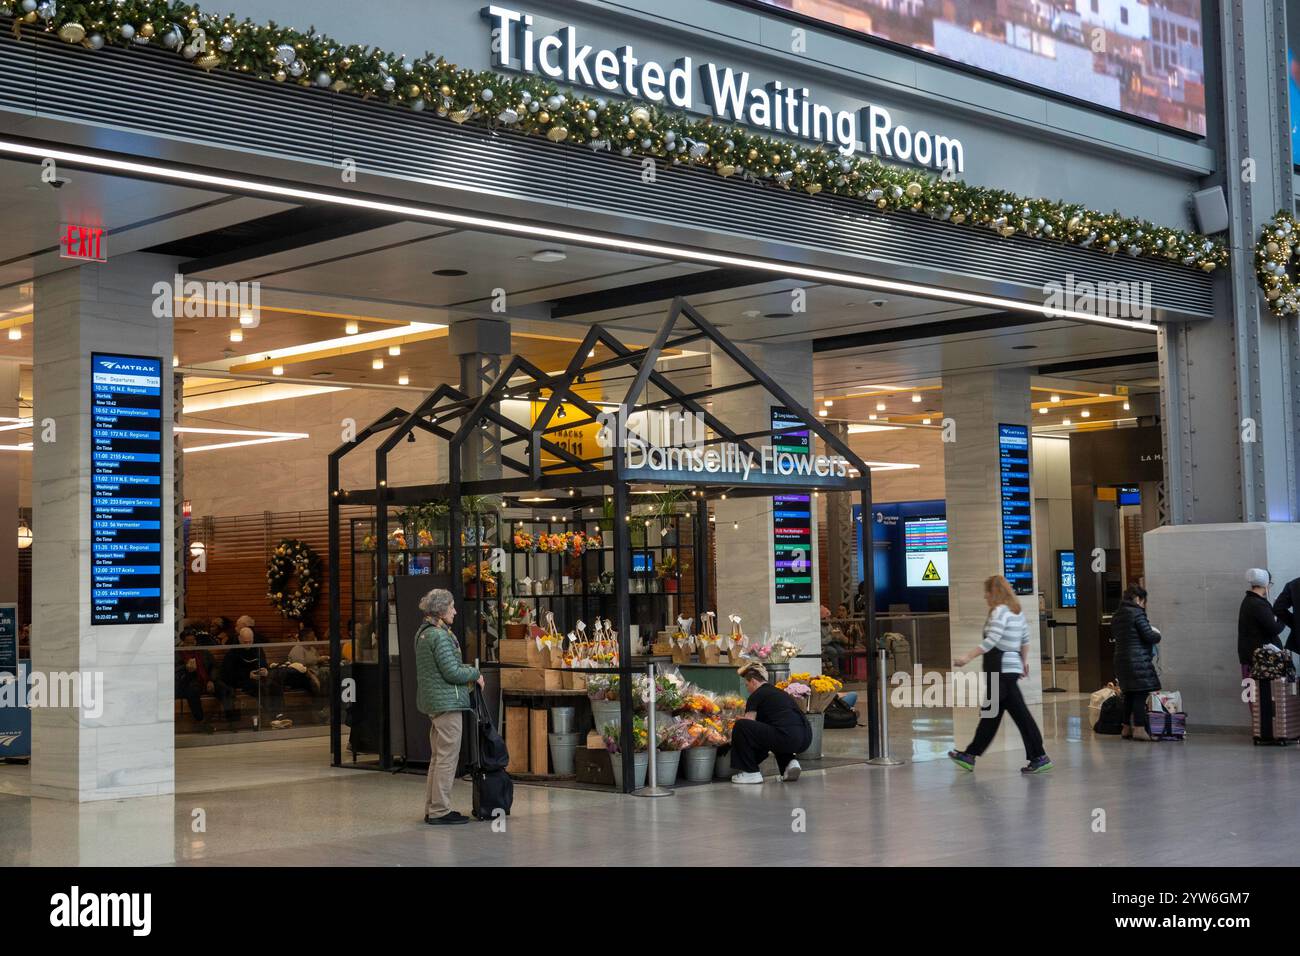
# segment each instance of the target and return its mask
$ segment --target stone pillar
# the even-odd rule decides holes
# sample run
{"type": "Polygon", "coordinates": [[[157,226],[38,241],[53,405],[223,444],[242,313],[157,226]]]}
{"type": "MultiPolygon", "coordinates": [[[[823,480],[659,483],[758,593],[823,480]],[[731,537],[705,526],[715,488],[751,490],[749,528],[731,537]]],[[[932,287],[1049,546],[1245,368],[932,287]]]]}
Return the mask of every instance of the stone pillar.
{"type": "MultiPolygon", "coordinates": [[[[20,500],[20,484],[21,452],[0,451],[0,603],[18,603],[18,560],[17,537],[20,500]]],[[[0,362],[0,418],[17,419],[21,414],[19,409],[20,367],[18,362],[0,362]]],[[[0,431],[0,445],[17,446],[20,442],[20,430],[0,431]]]]}
{"type": "Polygon", "coordinates": [[[133,253],[101,264],[87,264],[39,278],[35,283],[33,500],[39,544],[33,555],[33,671],[77,673],[102,678],[103,713],[96,716],[84,709],[33,708],[32,794],[80,802],[174,792],[174,632],[172,580],[172,391],[167,387],[172,353],[172,320],[153,316],[154,283],[174,278],[174,259],[133,253]],[[156,623],[92,626],[90,555],[91,489],[91,352],[157,357],[163,361],[161,535],[162,620],[156,623]],[[42,420],[55,422],[54,441],[44,441],[42,420]]]}
{"type": "MultiPolygon", "coordinates": [[[[800,646],[803,659],[792,664],[792,670],[820,671],[820,597],[816,564],[817,516],[813,498],[811,548],[808,556],[813,592],[811,601],[804,603],[776,603],[774,595],[772,497],[721,500],[714,503],[717,576],[717,628],[722,634],[730,630],[729,613],[741,615],[744,632],[753,641],[761,640],[765,631],[770,640],[789,630],[791,640],[800,646]]],[[[779,347],[741,346],[754,361],[798,402],[810,408],[813,398],[811,343],[782,343],[779,347]]],[[[738,434],[769,429],[771,423],[770,408],[777,403],[759,386],[713,397],[711,413],[738,434]]],[[[716,346],[711,355],[712,386],[719,387],[750,378],[716,346]]],[[[771,441],[762,437],[751,442],[756,448],[771,441]]]]}
{"type": "MultiPolygon", "coordinates": [[[[945,484],[948,542],[950,644],[953,658],[965,654],[979,643],[988,611],[982,585],[989,576],[1003,573],[998,424],[1031,425],[1029,370],[1022,369],[944,376],[941,407],[952,438],[944,443],[945,484]]],[[[1040,631],[1036,581],[1033,593],[1019,596],[1030,634],[1029,676],[1019,687],[1037,717],[1041,710],[1040,631]]],[[[976,708],[954,708],[954,731],[958,748],[966,745],[979,717],[976,708]]],[[[991,749],[1015,749],[1021,745],[1013,724],[1006,720],[991,749]]],[[[979,671],[982,662],[978,657],[966,669],[979,671]]]]}
{"type": "MultiPolygon", "coordinates": [[[[459,359],[461,373],[460,388],[471,398],[478,398],[490,387],[501,371],[503,356],[511,352],[510,325],[507,320],[475,318],[452,323],[449,332],[450,352],[459,359]]],[[[500,427],[493,425],[469,437],[464,445],[463,480],[498,478],[502,476],[500,427]]]]}

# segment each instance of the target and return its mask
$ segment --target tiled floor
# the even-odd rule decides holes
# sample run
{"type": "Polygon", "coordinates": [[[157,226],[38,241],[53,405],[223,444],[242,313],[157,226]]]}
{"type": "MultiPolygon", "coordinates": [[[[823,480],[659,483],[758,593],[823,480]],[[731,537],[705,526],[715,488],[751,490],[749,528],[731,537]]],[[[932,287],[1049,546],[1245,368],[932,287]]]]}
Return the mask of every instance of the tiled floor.
{"type": "MultiPolygon", "coordinates": [[[[680,790],[675,797],[651,800],[593,792],[517,786],[514,811],[503,833],[485,824],[433,829],[420,823],[423,782],[418,776],[331,769],[321,740],[296,740],[179,751],[176,797],[75,806],[25,797],[27,770],[0,766],[0,865],[147,864],[301,865],[540,864],[584,865],[730,863],[1096,865],[1268,865],[1294,862],[1293,841],[1277,835],[1296,832],[1300,817],[1291,786],[1300,770],[1300,748],[1255,748],[1242,736],[1195,734],[1184,744],[1140,744],[1096,737],[1082,728],[1087,702],[1077,695],[1055,695],[1044,708],[1044,729],[1056,771],[1026,780],[1017,771],[1024,758],[1018,747],[989,753],[970,776],[943,760],[953,730],[942,712],[893,713],[893,751],[908,762],[890,770],[859,765],[806,774],[796,786],[770,781],[759,788],[719,784],[680,790]]],[[[862,755],[866,740],[861,730],[827,732],[828,753],[862,755]]],[[[457,784],[457,800],[468,805],[468,786],[457,784]]]]}

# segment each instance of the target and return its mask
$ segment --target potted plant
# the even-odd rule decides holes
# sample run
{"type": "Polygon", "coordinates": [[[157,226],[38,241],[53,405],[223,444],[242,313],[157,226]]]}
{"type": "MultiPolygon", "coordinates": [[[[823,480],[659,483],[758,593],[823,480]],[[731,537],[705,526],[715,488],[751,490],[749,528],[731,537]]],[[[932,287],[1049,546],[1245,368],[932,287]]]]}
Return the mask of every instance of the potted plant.
{"type": "MultiPolygon", "coordinates": [[[[648,770],[648,731],[644,718],[634,717],[631,733],[633,742],[634,774],[633,789],[640,789],[644,787],[648,770]]],[[[623,770],[620,747],[620,725],[616,723],[606,725],[602,731],[607,751],[610,753],[615,785],[621,792],[623,785],[623,770]]]]}
{"type": "Polygon", "coordinates": [[[505,606],[505,631],[507,639],[521,640],[527,637],[527,628],[531,614],[531,610],[525,602],[508,602],[505,606]]]}
{"type": "Polygon", "coordinates": [[[656,575],[660,579],[662,588],[665,593],[676,593],[678,589],[679,562],[677,556],[670,551],[664,558],[656,570],[656,575]]]}
{"type": "Polygon", "coordinates": [[[620,722],[621,716],[619,693],[618,675],[606,674],[588,674],[586,680],[588,697],[591,707],[595,726],[602,727],[611,723],[616,724],[620,722]]]}

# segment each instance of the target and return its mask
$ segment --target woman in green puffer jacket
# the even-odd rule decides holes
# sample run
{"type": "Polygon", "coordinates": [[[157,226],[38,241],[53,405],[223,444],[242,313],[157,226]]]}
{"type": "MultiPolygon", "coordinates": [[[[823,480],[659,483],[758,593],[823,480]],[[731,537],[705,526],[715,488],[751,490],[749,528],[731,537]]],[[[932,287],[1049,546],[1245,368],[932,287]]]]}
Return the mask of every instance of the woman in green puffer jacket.
{"type": "Polygon", "coordinates": [[[459,643],[451,628],[456,612],[453,596],[448,590],[434,589],[426,594],[419,604],[425,621],[414,641],[417,682],[417,709],[430,717],[431,755],[426,780],[425,823],[435,825],[462,824],[468,822],[468,817],[453,810],[450,803],[461,745],[463,712],[471,709],[469,689],[474,682],[483,687],[483,679],[478,669],[463,663],[459,643]]]}

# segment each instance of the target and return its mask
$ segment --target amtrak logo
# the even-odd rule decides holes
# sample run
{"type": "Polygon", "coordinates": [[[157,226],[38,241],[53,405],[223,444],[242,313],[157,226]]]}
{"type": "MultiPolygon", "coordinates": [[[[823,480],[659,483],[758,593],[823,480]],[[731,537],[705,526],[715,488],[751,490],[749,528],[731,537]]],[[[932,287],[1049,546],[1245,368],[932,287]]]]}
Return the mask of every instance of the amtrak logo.
{"type": "Polygon", "coordinates": [[[12,734],[0,735],[0,747],[8,747],[13,745],[22,735],[21,733],[14,733],[12,734]]]}

